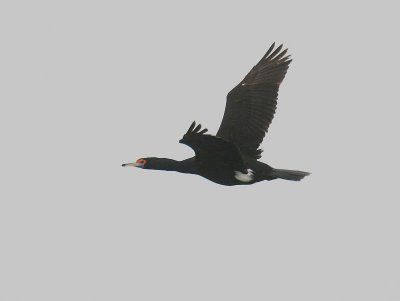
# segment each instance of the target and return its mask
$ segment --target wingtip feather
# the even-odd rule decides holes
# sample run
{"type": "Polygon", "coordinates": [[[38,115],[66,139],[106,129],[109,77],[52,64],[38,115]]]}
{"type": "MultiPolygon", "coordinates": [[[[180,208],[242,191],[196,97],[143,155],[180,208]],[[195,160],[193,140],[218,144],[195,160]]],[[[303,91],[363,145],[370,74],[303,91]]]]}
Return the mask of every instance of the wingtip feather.
{"type": "Polygon", "coordinates": [[[263,59],[267,58],[270,53],[271,53],[275,46],[275,42],[273,42],[271,46],[269,48],[266,53],[263,57],[263,59]]]}
{"type": "Polygon", "coordinates": [[[188,130],[187,133],[189,133],[193,130],[196,125],[196,123],[197,122],[193,121],[188,130]]]}
{"type": "Polygon", "coordinates": [[[207,132],[208,130],[207,128],[201,129],[201,124],[196,125],[196,123],[197,122],[193,121],[185,135],[196,134],[203,134],[207,132]]]}
{"type": "Polygon", "coordinates": [[[282,44],[277,48],[276,48],[274,52],[265,59],[269,60],[273,60],[275,57],[281,50],[283,46],[283,44],[282,44]]]}

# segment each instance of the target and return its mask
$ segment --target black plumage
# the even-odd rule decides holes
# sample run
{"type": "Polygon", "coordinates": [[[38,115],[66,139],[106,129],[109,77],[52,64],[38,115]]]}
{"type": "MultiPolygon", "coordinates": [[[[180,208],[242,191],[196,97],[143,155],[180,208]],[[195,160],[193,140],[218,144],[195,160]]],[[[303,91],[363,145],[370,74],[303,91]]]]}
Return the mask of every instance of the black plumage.
{"type": "Polygon", "coordinates": [[[272,180],[278,178],[299,181],[310,173],[300,171],[277,169],[259,161],[262,151],[259,147],[272,121],[276,110],[279,87],[285,76],[291,61],[286,49],[282,51],[282,44],[275,49],[275,43],[273,43],[261,60],[254,66],[241,82],[228,93],[224,115],[216,136],[206,134],[207,130],[193,122],[183,137],[179,142],[187,145],[195,151],[195,157],[180,161],[163,158],[142,158],[133,163],[123,164],[123,166],[130,165],[147,169],[166,170],[197,174],[217,183],[224,185],[250,184],[265,180],[272,180]]]}
{"type": "Polygon", "coordinates": [[[273,43],[261,60],[256,64],[239,84],[228,93],[224,116],[217,135],[237,145],[243,154],[257,159],[261,157],[261,150],[258,148],[262,141],[274,116],[276,108],[279,86],[284,78],[290,63],[289,56],[285,56],[287,49],[281,52],[282,44],[274,51],[274,44],[273,43]]]}

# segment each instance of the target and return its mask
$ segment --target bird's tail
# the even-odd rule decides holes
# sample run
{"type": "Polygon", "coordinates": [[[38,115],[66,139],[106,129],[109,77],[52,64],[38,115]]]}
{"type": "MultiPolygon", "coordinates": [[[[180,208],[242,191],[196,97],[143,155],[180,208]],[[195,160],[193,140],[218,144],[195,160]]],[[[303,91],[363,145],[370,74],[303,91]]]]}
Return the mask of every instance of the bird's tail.
{"type": "Polygon", "coordinates": [[[310,173],[308,172],[299,171],[295,170],[275,169],[274,168],[270,174],[270,175],[275,177],[278,178],[282,179],[295,181],[299,181],[305,177],[306,176],[310,175],[310,173]]]}

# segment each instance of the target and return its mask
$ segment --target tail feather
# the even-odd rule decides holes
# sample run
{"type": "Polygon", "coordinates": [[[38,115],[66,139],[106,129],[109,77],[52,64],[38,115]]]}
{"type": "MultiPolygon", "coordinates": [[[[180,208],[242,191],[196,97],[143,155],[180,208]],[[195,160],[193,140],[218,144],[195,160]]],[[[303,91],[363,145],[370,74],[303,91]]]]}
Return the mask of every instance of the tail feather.
{"type": "Polygon", "coordinates": [[[295,170],[275,169],[273,169],[270,175],[274,176],[274,177],[282,179],[295,181],[299,181],[305,177],[306,176],[310,175],[310,173],[308,172],[299,171],[295,170]]]}

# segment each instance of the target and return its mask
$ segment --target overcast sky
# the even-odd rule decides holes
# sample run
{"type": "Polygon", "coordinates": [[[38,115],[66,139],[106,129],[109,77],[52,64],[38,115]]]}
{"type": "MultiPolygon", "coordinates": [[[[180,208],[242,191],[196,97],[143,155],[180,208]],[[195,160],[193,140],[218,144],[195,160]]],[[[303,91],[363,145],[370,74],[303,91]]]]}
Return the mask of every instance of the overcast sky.
{"type": "Polygon", "coordinates": [[[80,1],[3,1],[0,5],[0,102],[1,159],[0,220],[0,301],[46,300],[231,301],[400,300],[399,194],[399,55],[400,51],[398,7],[394,1],[336,1],[331,3],[318,1],[243,1],[239,4],[231,1],[80,1]],[[274,41],[288,47],[293,60],[280,90],[277,112],[262,147],[264,151],[263,161],[275,167],[308,171],[313,174],[299,183],[281,180],[236,187],[219,186],[198,176],[120,167],[122,163],[149,156],[183,159],[193,155],[192,149],[177,143],[194,119],[213,133],[217,131],[224,111],[226,94],[240,81],[274,41]]]}

